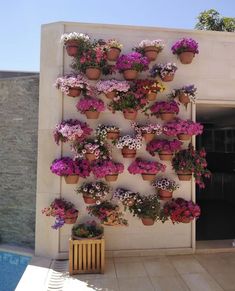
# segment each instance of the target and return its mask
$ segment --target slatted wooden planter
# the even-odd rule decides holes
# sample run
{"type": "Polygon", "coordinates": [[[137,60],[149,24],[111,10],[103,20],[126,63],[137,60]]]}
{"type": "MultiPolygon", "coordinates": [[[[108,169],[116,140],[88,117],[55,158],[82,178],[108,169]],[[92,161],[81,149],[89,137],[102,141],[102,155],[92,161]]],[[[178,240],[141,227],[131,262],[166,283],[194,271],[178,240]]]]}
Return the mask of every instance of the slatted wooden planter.
{"type": "Polygon", "coordinates": [[[98,273],[104,273],[105,257],[105,244],[104,237],[100,239],[90,239],[76,240],[70,239],[69,244],[69,274],[71,275],[75,274],[98,273]]]}

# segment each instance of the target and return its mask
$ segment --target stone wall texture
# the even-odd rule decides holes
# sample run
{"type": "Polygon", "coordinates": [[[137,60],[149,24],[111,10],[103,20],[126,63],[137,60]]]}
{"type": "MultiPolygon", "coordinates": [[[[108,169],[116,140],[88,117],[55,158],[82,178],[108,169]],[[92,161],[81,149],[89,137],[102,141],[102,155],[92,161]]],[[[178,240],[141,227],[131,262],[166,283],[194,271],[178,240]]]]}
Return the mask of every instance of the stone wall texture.
{"type": "Polygon", "coordinates": [[[37,140],[38,118],[39,75],[37,74],[32,76],[14,77],[0,80],[0,153],[0,243],[17,244],[34,248],[35,236],[36,179],[37,157],[37,140]]]}

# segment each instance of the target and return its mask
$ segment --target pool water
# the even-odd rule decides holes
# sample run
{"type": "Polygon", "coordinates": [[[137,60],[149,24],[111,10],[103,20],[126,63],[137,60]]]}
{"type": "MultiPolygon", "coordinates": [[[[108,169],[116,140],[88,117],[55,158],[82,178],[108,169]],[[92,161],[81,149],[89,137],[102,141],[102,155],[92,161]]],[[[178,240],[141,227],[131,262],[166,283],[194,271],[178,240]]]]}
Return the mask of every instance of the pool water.
{"type": "Polygon", "coordinates": [[[5,252],[0,251],[0,291],[14,291],[28,264],[31,259],[31,257],[19,255],[17,254],[5,252]]]}

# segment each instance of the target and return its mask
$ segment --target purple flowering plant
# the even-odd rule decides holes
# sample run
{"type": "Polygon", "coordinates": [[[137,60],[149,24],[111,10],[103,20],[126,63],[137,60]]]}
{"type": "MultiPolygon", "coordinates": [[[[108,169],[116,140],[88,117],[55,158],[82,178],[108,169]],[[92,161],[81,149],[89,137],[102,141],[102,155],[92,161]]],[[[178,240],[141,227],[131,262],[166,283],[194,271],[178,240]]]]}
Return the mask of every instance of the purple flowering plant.
{"type": "Polygon", "coordinates": [[[83,115],[85,112],[86,111],[96,111],[101,112],[105,110],[105,106],[103,101],[97,98],[93,97],[88,97],[84,98],[81,98],[78,102],[76,106],[77,110],[81,112],[83,115]]]}
{"type": "Polygon", "coordinates": [[[111,80],[103,80],[99,81],[96,85],[97,90],[106,94],[113,91],[122,92],[127,92],[130,88],[130,86],[128,82],[126,81],[120,81],[113,79],[111,80]]]}
{"type": "Polygon", "coordinates": [[[191,102],[195,103],[196,99],[197,88],[192,84],[193,85],[188,85],[181,87],[182,88],[172,90],[172,91],[169,96],[169,99],[172,99],[177,97],[182,94],[184,94],[188,96],[191,102]]]}
{"type": "Polygon", "coordinates": [[[124,165],[121,163],[115,162],[111,160],[97,160],[93,162],[91,166],[91,170],[95,177],[98,178],[102,178],[108,175],[117,174],[119,174],[123,173],[124,169],[124,165]]]}
{"type": "Polygon", "coordinates": [[[149,60],[145,57],[141,56],[143,55],[137,52],[132,52],[132,53],[121,55],[118,59],[116,63],[116,69],[121,73],[126,70],[128,70],[132,69],[137,71],[140,72],[148,70],[149,60]]]}
{"type": "Polygon", "coordinates": [[[179,118],[178,118],[173,121],[168,122],[165,124],[164,125],[163,131],[165,135],[170,136],[176,136],[179,134],[195,135],[199,135],[202,134],[203,130],[203,125],[199,123],[195,122],[194,122],[191,120],[183,120],[179,118]]]}
{"type": "Polygon", "coordinates": [[[160,172],[164,172],[166,168],[166,166],[156,161],[148,161],[138,158],[130,164],[128,168],[129,173],[132,174],[147,174],[145,173],[152,174],[157,174],[160,172]]]}
{"type": "Polygon", "coordinates": [[[146,149],[153,157],[155,154],[155,152],[159,152],[164,151],[168,153],[173,153],[179,151],[181,148],[182,144],[183,143],[176,139],[175,139],[171,141],[170,140],[162,139],[160,140],[154,139],[147,144],[146,149]]]}
{"type": "Polygon", "coordinates": [[[87,78],[82,74],[68,74],[61,77],[58,77],[54,85],[56,88],[61,90],[61,92],[67,95],[69,94],[69,89],[72,88],[80,88],[84,95],[85,94],[90,91],[90,86],[87,78]]]}
{"type": "Polygon", "coordinates": [[[198,43],[194,40],[191,38],[182,38],[174,43],[171,49],[173,54],[179,54],[183,52],[193,52],[194,54],[198,54],[199,52],[198,47],[198,43]]]}
{"type": "Polygon", "coordinates": [[[153,66],[150,71],[150,76],[154,78],[158,75],[162,78],[163,78],[167,75],[174,75],[177,69],[178,69],[175,63],[167,63],[165,64],[157,64],[153,65],[153,66]]]}

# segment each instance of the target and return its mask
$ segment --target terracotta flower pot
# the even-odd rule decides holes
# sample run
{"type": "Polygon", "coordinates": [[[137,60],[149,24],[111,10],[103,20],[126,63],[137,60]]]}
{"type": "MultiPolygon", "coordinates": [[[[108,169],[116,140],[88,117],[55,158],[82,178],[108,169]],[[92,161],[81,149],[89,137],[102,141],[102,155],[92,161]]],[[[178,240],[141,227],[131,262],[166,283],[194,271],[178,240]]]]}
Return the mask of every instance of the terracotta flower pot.
{"type": "Polygon", "coordinates": [[[154,220],[152,218],[144,217],[142,219],[141,217],[142,223],[146,226],[150,226],[154,224],[154,220]]]}
{"type": "Polygon", "coordinates": [[[151,92],[147,94],[147,97],[148,101],[152,101],[156,100],[157,96],[157,93],[153,92],[151,92]]]}
{"type": "Polygon", "coordinates": [[[85,196],[83,193],[83,198],[85,203],[88,204],[95,204],[96,203],[96,199],[93,198],[89,196],[85,196]]]}
{"type": "Polygon", "coordinates": [[[155,135],[155,132],[151,132],[153,133],[142,133],[143,138],[144,138],[147,143],[153,140],[155,135]]]}
{"type": "Polygon", "coordinates": [[[119,56],[121,51],[120,49],[115,47],[112,47],[108,50],[107,55],[107,59],[110,61],[115,61],[117,60],[119,56]]]}
{"type": "Polygon", "coordinates": [[[113,99],[116,95],[117,91],[116,93],[116,90],[109,92],[105,94],[106,98],[111,99],[113,99]]]}
{"type": "Polygon", "coordinates": [[[136,149],[130,149],[127,147],[123,147],[122,151],[121,149],[123,157],[126,158],[134,158],[136,155],[136,149]]]}
{"type": "Polygon", "coordinates": [[[178,56],[182,64],[188,64],[192,63],[192,61],[195,55],[193,52],[183,52],[178,55],[178,56]]]}
{"type": "Polygon", "coordinates": [[[174,77],[174,74],[169,74],[163,77],[161,77],[162,81],[167,82],[173,81],[174,77]]]}
{"type": "Polygon", "coordinates": [[[89,161],[91,162],[92,161],[96,160],[96,157],[94,153],[89,153],[88,151],[85,155],[85,158],[89,161]]]}
{"type": "Polygon", "coordinates": [[[189,102],[190,104],[190,99],[188,95],[184,93],[180,93],[182,94],[179,94],[178,99],[179,97],[179,100],[182,104],[187,105],[189,102]]]}
{"type": "Polygon", "coordinates": [[[137,110],[131,109],[125,109],[123,112],[124,118],[130,120],[136,120],[138,112],[137,110]]]}
{"type": "Polygon", "coordinates": [[[159,155],[160,160],[167,161],[171,161],[173,157],[173,153],[169,153],[168,151],[161,151],[158,153],[159,155]]]}
{"type": "Polygon", "coordinates": [[[156,175],[157,174],[152,174],[144,173],[142,174],[141,175],[143,180],[146,181],[153,181],[155,179],[156,175]]]}
{"type": "Polygon", "coordinates": [[[134,80],[136,79],[138,75],[138,71],[130,69],[128,70],[123,71],[123,75],[126,80],[134,80]]]}
{"type": "Polygon", "coordinates": [[[106,181],[109,182],[113,182],[117,180],[118,178],[118,174],[109,174],[111,175],[106,175],[105,178],[106,181]]]}
{"type": "Polygon", "coordinates": [[[70,56],[75,57],[78,53],[79,44],[79,40],[69,40],[71,41],[67,41],[65,46],[66,48],[67,54],[70,56]]]}
{"type": "Polygon", "coordinates": [[[145,57],[147,57],[149,61],[155,61],[158,55],[158,52],[156,47],[154,46],[149,46],[144,48],[144,53],[145,57]]]}
{"type": "Polygon", "coordinates": [[[95,67],[90,67],[86,69],[85,74],[89,80],[98,80],[100,78],[101,74],[101,70],[99,68],[95,67]]]}
{"type": "Polygon", "coordinates": [[[77,184],[77,183],[79,180],[79,176],[77,175],[67,175],[69,176],[64,176],[64,177],[66,184],[77,184]]]}
{"type": "Polygon", "coordinates": [[[159,114],[161,119],[164,121],[172,121],[175,117],[175,113],[173,112],[162,112],[159,114]]]}
{"type": "Polygon", "coordinates": [[[68,216],[65,212],[65,217],[64,221],[65,219],[65,224],[74,224],[76,221],[78,217],[78,211],[72,214],[68,214],[68,216]]]}
{"type": "Polygon", "coordinates": [[[168,200],[172,199],[173,194],[174,193],[166,190],[160,189],[159,188],[158,193],[159,195],[161,200],[167,201],[168,200]]]}
{"type": "Polygon", "coordinates": [[[177,138],[182,141],[186,141],[191,139],[192,136],[188,134],[177,134],[177,138]]]}
{"type": "Polygon", "coordinates": [[[100,114],[100,112],[96,111],[85,111],[85,116],[86,114],[87,119],[98,119],[100,114]]]}
{"type": "Polygon", "coordinates": [[[72,87],[74,88],[69,88],[69,94],[68,92],[67,96],[74,97],[79,97],[81,93],[81,89],[80,88],[72,87]]]}
{"type": "Polygon", "coordinates": [[[107,139],[114,140],[118,139],[120,134],[120,131],[111,131],[107,133],[107,139]]]}
{"type": "Polygon", "coordinates": [[[187,171],[177,171],[177,174],[180,181],[190,181],[192,177],[192,172],[185,170],[187,171]]]}

